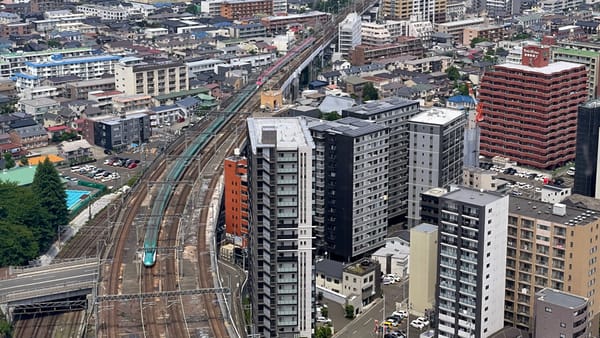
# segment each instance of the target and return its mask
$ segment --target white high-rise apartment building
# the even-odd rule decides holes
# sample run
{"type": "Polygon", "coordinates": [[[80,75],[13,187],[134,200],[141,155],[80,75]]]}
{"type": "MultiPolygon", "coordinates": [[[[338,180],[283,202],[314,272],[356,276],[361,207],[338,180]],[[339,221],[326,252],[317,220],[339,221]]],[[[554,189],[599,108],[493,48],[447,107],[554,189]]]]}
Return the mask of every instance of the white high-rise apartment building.
{"type": "Polygon", "coordinates": [[[452,184],[459,184],[462,177],[463,157],[463,140],[465,121],[464,112],[458,110],[435,108],[418,114],[409,120],[409,127],[410,139],[409,143],[408,216],[409,226],[413,227],[420,223],[420,194],[434,187],[448,188],[452,184]]]}
{"type": "Polygon", "coordinates": [[[465,188],[460,188],[439,197],[439,232],[438,285],[436,297],[437,314],[436,337],[471,337],[486,338],[503,328],[504,298],[506,268],[506,256],[509,202],[509,197],[465,188]]]}
{"type": "Polygon", "coordinates": [[[347,57],[350,50],[356,46],[361,44],[361,18],[357,13],[353,12],[348,14],[344,20],[339,24],[338,45],[338,49],[343,57],[347,57]]]}
{"type": "Polygon", "coordinates": [[[312,223],[313,191],[313,154],[315,147],[305,121],[301,118],[248,118],[248,182],[250,227],[249,258],[249,284],[252,301],[252,320],[260,337],[279,337],[284,338],[311,337],[313,324],[313,297],[316,289],[313,268],[313,227],[312,223]]]}

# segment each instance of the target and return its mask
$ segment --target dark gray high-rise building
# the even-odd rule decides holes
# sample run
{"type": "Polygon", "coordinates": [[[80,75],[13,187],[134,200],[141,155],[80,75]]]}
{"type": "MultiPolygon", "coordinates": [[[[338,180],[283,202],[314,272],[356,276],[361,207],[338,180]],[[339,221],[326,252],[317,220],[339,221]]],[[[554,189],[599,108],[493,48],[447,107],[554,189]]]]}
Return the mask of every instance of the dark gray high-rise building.
{"type": "Polygon", "coordinates": [[[307,118],[309,128],[315,144],[315,175],[314,194],[315,198],[314,217],[315,235],[320,253],[327,252],[329,257],[346,262],[351,262],[377,249],[385,244],[387,224],[388,156],[388,144],[389,132],[387,127],[376,123],[355,118],[348,117],[333,122],[307,118]]]}
{"type": "Polygon", "coordinates": [[[600,198],[600,187],[598,186],[599,176],[598,168],[599,158],[599,153],[598,149],[599,141],[600,115],[600,100],[591,100],[579,106],[578,112],[576,144],[576,159],[575,157],[576,168],[573,192],[574,193],[597,198],[600,198]]]}
{"type": "Polygon", "coordinates": [[[314,145],[305,121],[300,118],[248,118],[248,164],[249,226],[249,277],[248,284],[252,301],[252,323],[256,326],[258,335],[265,338],[274,337],[286,338],[311,337],[314,327],[314,313],[315,275],[314,275],[312,210],[313,206],[313,161],[314,145]]]}
{"type": "Polygon", "coordinates": [[[341,115],[374,121],[389,128],[389,152],[388,203],[388,223],[393,224],[405,222],[408,210],[408,173],[409,141],[408,120],[420,112],[418,101],[404,99],[397,97],[390,97],[343,110],[341,115]]]}
{"type": "Polygon", "coordinates": [[[545,288],[536,293],[535,308],[535,338],[558,337],[590,337],[590,332],[588,332],[588,317],[590,312],[588,299],[558,290],[545,288]]]}
{"type": "Polygon", "coordinates": [[[409,120],[409,126],[410,140],[409,145],[408,218],[408,226],[412,227],[420,224],[420,194],[434,187],[448,188],[452,184],[459,184],[462,177],[465,118],[464,112],[457,110],[436,108],[418,114],[409,120]]]}

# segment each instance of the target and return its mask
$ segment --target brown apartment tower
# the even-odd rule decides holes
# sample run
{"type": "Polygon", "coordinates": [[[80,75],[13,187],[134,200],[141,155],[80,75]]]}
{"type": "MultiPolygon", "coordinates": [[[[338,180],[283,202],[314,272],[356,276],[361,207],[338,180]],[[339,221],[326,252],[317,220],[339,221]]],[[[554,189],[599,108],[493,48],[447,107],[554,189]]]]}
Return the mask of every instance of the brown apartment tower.
{"type": "Polygon", "coordinates": [[[600,213],[586,209],[569,207],[563,204],[553,204],[511,196],[509,204],[506,269],[506,287],[504,320],[507,325],[532,332],[535,327],[534,317],[536,294],[546,287],[589,299],[588,309],[591,327],[589,332],[598,332],[598,323],[600,304],[596,290],[600,284],[600,270],[598,259],[600,238],[600,213]]]}
{"type": "Polygon", "coordinates": [[[247,171],[247,159],[237,154],[224,159],[224,178],[225,212],[226,234],[233,240],[235,244],[241,247],[246,247],[247,243],[248,227],[248,194],[247,171]]]}
{"type": "Polygon", "coordinates": [[[479,101],[482,105],[484,118],[480,124],[481,128],[480,155],[492,157],[497,155],[510,158],[522,165],[543,169],[553,168],[575,159],[575,150],[578,106],[587,100],[587,72],[584,65],[567,62],[549,62],[550,52],[548,47],[526,46],[523,50],[522,64],[503,64],[495,66],[493,70],[486,73],[482,78],[479,93],[479,101]]]}

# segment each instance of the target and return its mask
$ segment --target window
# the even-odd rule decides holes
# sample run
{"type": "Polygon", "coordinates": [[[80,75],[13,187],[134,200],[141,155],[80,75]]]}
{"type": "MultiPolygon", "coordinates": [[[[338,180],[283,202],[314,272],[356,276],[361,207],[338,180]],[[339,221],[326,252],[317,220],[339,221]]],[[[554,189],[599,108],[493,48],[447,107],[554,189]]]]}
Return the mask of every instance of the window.
{"type": "Polygon", "coordinates": [[[548,307],[545,307],[545,312],[552,313],[552,308],[548,307]]]}
{"type": "Polygon", "coordinates": [[[566,323],[562,322],[560,322],[560,327],[565,328],[566,328],[566,323]]]}

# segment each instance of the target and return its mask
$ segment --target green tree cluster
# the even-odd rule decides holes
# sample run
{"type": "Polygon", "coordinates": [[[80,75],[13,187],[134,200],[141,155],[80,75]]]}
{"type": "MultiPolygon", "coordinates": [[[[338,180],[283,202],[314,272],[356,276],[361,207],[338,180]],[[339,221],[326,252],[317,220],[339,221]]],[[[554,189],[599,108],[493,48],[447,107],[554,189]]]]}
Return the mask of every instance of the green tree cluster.
{"type": "Polygon", "coordinates": [[[362,98],[364,101],[375,100],[379,99],[379,95],[378,91],[373,85],[371,82],[367,82],[363,88],[363,94],[362,98]]]}
{"type": "Polygon", "coordinates": [[[315,331],[315,338],[330,338],[333,336],[331,328],[327,326],[319,326],[315,331]]]}
{"type": "Polygon", "coordinates": [[[334,121],[340,119],[341,117],[337,112],[333,111],[334,112],[322,113],[321,114],[320,118],[327,121],[334,121]]]}
{"type": "Polygon", "coordinates": [[[0,266],[15,265],[23,265],[48,250],[56,236],[56,231],[59,225],[68,224],[68,210],[66,206],[66,194],[57,171],[50,161],[47,159],[37,167],[33,183],[30,187],[20,187],[13,183],[0,181],[0,233],[0,266]]]}
{"type": "Polygon", "coordinates": [[[10,169],[14,167],[16,164],[12,155],[13,154],[6,152],[3,156],[5,162],[4,166],[6,169],[10,169]]]}
{"type": "Polygon", "coordinates": [[[451,81],[456,81],[460,79],[461,78],[460,73],[457,67],[453,66],[451,66],[447,68],[446,73],[448,77],[451,81]]]}

